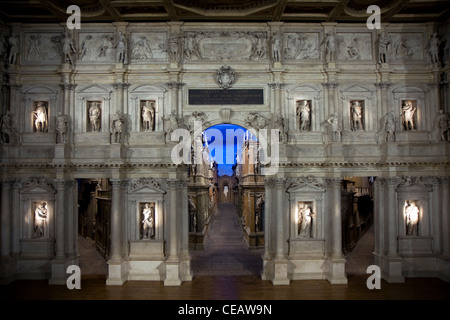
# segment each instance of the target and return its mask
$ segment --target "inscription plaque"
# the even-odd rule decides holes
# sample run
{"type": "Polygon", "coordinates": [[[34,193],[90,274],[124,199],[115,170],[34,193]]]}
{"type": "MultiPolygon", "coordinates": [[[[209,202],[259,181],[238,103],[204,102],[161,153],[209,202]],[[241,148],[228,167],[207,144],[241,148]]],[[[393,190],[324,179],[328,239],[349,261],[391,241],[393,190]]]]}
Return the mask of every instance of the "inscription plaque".
{"type": "Polygon", "coordinates": [[[221,89],[190,89],[188,101],[190,105],[237,105],[260,104],[264,104],[264,89],[229,89],[225,90],[221,89]]]}

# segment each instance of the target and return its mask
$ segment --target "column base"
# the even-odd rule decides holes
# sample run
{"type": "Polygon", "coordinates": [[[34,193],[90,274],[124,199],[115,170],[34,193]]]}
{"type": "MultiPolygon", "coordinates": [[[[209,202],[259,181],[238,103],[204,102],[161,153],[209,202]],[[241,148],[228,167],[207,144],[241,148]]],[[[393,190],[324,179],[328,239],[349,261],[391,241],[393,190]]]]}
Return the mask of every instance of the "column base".
{"type": "Polygon", "coordinates": [[[166,278],[164,281],[164,285],[167,286],[180,286],[182,281],[180,279],[180,269],[179,262],[166,262],[166,278]]]}
{"type": "Polygon", "coordinates": [[[127,276],[126,272],[125,263],[121,261],[110,261],[112,260],[108,261],[108,277],[106,281],[106,285],[117,286],[122,286],[127,280],[127,276]]]}
{"type": "Polygon", "coordinates": [[[13,257],[9,256],[5,256],[0,258],[0,285],[6,285],[14,281],[15,265],[15,260],[13,257]]]}
{"type": "Polygon", "coordinates": [[[48,282],[49,285],[65,285],[66,283],[66,277],[67,263],[65,259],[56,259],[51,261],[51,276],[48,282]]]}
{"type": "Polygon", "coordinates": [[[332,284],[347,284],[348,280],[345,273],[345,267],[346,259],[344,258],[331,258],[325,261],[326,269],[327,271],[325,275],[327,280],[332,284]]]}
{"type": "Polygon", "coordinates": [[[278,260],[264,259],[263,262],[263,270],[261,274],[262,281],[263,280],[271,281],[273,285],[290,285],[290,280],[288,277],[288,260],[278,260]]]}
{"type": "Polygon", "coordinates": [[[385,256],[375,255],[375,262],[380,266],[382,279],[390,283],[402,283],[406,280],[402,274],[402,258],[398,256],[385,256]]]}

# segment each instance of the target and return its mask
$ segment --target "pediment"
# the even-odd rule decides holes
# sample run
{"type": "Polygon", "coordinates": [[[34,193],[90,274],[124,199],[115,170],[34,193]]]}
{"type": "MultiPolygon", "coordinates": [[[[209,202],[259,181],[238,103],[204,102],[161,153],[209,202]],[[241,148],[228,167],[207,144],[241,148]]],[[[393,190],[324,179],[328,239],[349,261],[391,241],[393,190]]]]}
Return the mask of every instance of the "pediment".
{"type": "Polygon", "coordinates": [[[42,178],[31,178],[26,182],[21,190],[21,193],[34,194],[46,194],[50,193],[54,194],[55,190],[51,180],[50,179],[42,178]]]}
{"type": "Polygon", "coordinates": [[[312,85],[298,85],[289,89],[289,87],[287,90],[288,92],[292,94],[292,93],[301,92],[301,93],[308,92],[310,93],[313,92],[315,93],[320,91],[320,88],[318,88],[312,85]]]}
{"type": "Polygon", "coordinates": [[[102,93],[108,93],[111,91],[106,88],[102,86],[97,84],[93,84],[85,87],[84,88],[79,90],[78,93],[97,93],[95,94],[102,93]]]}
{"type": "Polygon", "coordinates": [[[305,178],[302,177],[297,179],[292,182],[287,191],[290,193],[310,193],[325,192],[325,189],[322,184],[318,182],[313,178],[309,177],[305,178]]]}
{"type": "Polygon", "coordinates": [[[55,94],[56,92],[56,90],[54,90],[48,87],[44,86],[33,86],[23,91],[23,93],[28,94],[55,94]]]}
{"type": "Polygon", "coordinates": [[[392,91],[395,93],[415,93],[419,92],[422,93],[425,91],[423,88],[416,86],[401,86],[396,88],[392,91]]]}
{"type": "Polygon", "coordinates": [[[141,85],[136,87],[130,92],[135,93],[147,93],[145,94],[151,93],[163,94],[166,90],[163,88],[158,86],[152,85],[141,85]]]}
{"type": "Polygon", "coordinates": [[[372,92],[372,91],[362,86],[358,85],[352,85],[348,87],[342,92],[352,92],[363,93],[372,92]]]}
{"type": "Polygon", "coordinates": [[[142,179],[132,180],[129,187],[129,193],[140,194],[147,194],[151,193],[158,194],[164,193],[166,192],[163,187],[162,187],[160,182],[153,178],[140,178],[142,179]]]}

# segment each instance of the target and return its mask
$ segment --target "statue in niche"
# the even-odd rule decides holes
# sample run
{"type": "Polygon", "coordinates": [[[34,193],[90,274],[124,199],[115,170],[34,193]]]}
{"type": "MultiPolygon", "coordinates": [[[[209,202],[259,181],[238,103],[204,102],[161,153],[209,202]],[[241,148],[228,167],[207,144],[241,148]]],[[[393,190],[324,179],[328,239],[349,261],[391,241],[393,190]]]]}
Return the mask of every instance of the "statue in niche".
{"type": "Polygon", "coordinates": [[[298,237],[305,238],[310,238],[311,236],[312,219],[314,215],[313,214],[311,208],[311,206],[306,203],[301,202],[299,203],[298,218],[298,237]]]}
{"type": "Polygon", "coordinates": [[[10,65],[14,65],[18,63],[18,56],[20,52],[20,47],[19,40],[18,36],[14,35],[11,35],[8,40],[9,46],[9,51],[8,62],[10,65]]]}
{"type": "Polygon", "coordinates": [[[143,209],[142,213],[143,217],[142,224],[142,236],[141,238],[153,239],[155,235],[155,225],[154,221],[155,207],[154,203],[146,203],[143,209]]]}
{"type": "Polygon", "coordinates": [[[155,107],[154,109],[154,106],[155,102],[153,101],[147,100],[143,103],[142,108],[142,116],[143,130],[146,131],[154,131],[155,107]]]}
{"type": "Polygon", "coordinates": [[[126,64],[126,39],[122,32],[120,30],[118,33],[117,40],[117,44],[115,45],[116,53],[116,60],[119,64],[120,63],[126,64]]]}
{"type": "Polygon", "coordinates": [[[68,117],[59,113],[57,118],[56,119],[56,129],[55,127],[56,133],[56,143],[64,144],[66,143],[66,139],[68,128],[68,117]]]}
{"type": "Polygon", "coordinates": [[[439,47],[440,43],[438,39],[437,34],[435,31],[430,37],[427,47],[430,55],[430,60],[432,64],[439,63],[439,47]]]}
{"type": "Polygon", "coordinates": [[[72,39],[68,32],[65,32],[65,34],[62,40],[63,41],[62,46],[62,50],[64,58],[64,62],[67,62],[73,65],[73,61],[71,55],[76,52],[72,39]]]}
{"type": "Polygon", "coordinates": [[[41,238],[44,236],[45,232],[46,225],[47,223],[48,213],[47,202],[43,202],[36,205],[35,214],[35,224],[34,226],[35,234],[37,238],[41,238]]]}
{"type": "Polygon", "coordinates": [[[48,123],[47,106],[47,102],[38,101],[36,104],[35,110],[32,112],[34,117],[34,131],[37,132],[47,132],[48,130],[48,123]]]}
{"type": "Polygon", "coordinates": [[[332,137],[332,141],[338,142],[339,140],[340,142],[341,134],[339,120],[339,118],[336,112],[326,120],[326,124],[330,126],[331,128],[332,137]]]}
{"type": "Polygon", "coordinates": [[[100,124],[101,110],[100,106],[102,102],[96,101],[90,101],[88,102],[89,108],[89,116],[91,128],[91,132],[100,132],[101,125],[100,124]]]}
{"type": "Polygon", "coordinates": [[[390,43],[391,45],[391,40],[386,31],[382,31],[379,36],[378,39],[378,53],[379,63],[387,63],[387,58],[389,47],[390,43]]]}
{"type": "Polygon", "coordinates": [[[273,36],[271,41],[272,49],[272,56],[273,62],[280,62],[281,60],[281,56],[282,44],[281,37],[277,31],[273,36]]]}
{"type": "Polygon", "coordinates": [[[362,112],[363,114],[361,103],[360,101],[353,101],[352,100],[350,109],[351,113],[352,129],[354,131],[360,130],[364,130],[362,119],[362,112]]]}
{"type": "Polygon", "coordinates": [[[390,112],[386,114],[384,123],[386,135],[385,142],[395,142],[395,137],[396,121],[395,116],[393,112],[390,112]]]}
{"type": "Polygon", "coordinates": [[[304,131],[309,131],[310,129],[311,104],[312,103],[308,100],[297,101],[297,109],[296,113],[298,118],[298,126],[299,130],[304,131]]]}
{"type": "Polygon", "coordinates": [[[405,131],[410,131],[415,129],[414,116],[415,113],[417,109],[415,106],[413,101],[409,100],[408,100],[406,101],[405,101],[402,107],[402,124],[405,131]]]}
{"type": "Polygon", "coordinates": [[[115,114],[113,116],[111,122],[111,126],[113,138],[115,143],[119,143],[122,139],[122,135],[124,131],[126,118],[125,117],[120,110],[117,110],[115,114]]]}
{"type": "Polygon", "coordinates": [[[446,113],[441,109],[440,109],[438,114],[436,118],[436,127],[438,131],[440,141],[450,141],[450,115],[446,113]]]}
{"type": "Polygon", "coordinates": [[[335,58],[336,52],[336,38],[334,34],[335,33],[330,32],[328,33],[327,33],[322,43],[325,61],[326,62],[334,62],[336,57],[335,58]]]}
{"type": "Polygon", "coordinates": [[[406,200],[404,210],[405,214],[406,226],[406,235],[411,236],[417,236],[418,234],[419,211],[419,209],[416,205],[415,201],[406,200]]]}
{"type": "Polygon", "coordinates": [[[7,112],[0,118],[0,143],[5,144],[11,143],[12,141],[14,129],[12,125],[12,121],[11,116],[9,111],[5,111],[7,112]]]}

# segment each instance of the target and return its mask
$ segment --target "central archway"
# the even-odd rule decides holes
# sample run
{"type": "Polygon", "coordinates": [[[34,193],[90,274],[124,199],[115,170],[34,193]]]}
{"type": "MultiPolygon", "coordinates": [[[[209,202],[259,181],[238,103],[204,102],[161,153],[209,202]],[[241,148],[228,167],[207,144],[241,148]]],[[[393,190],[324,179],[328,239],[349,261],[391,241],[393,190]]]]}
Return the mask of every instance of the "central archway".
{"type": "MultiPolygon", "coordinates": [[[[192,259],[191,264],[193,275],[243,275],[250,274],[259,276],[262,270],[262,257],[264,249],[264,178],[260,176],[257,158],[259,140],[248,130],[240,126],[231,124],[218,124],[205,129],[202,134],[202,163],[192,164],[189,171],[189,184],[188,189],[190,224],[190,233],[189,237],[192,259]],[[208,206],[206,206],[206,195],[208,199],[208,206]]],[[[193,149],[199,150],[199,146],[194,143],[193,149]]]]}

